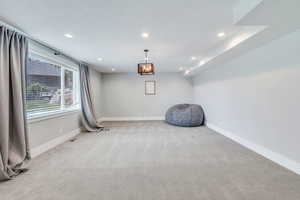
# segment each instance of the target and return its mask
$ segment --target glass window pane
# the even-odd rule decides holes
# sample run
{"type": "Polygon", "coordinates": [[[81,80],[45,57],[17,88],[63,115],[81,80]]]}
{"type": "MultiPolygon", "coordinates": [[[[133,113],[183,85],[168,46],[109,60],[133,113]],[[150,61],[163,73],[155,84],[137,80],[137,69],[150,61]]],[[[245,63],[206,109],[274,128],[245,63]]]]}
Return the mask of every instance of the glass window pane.
{"type": "Polygon", "coordinates": [[[75,101],[74,96],[74,84],[73,75],[73,71],[67,70],[65,70],[64,77],[64,103],[65,107],[68,107],[73,105],[75,101]]]}
{"type": "Polygon", "coordinates": [[[26,75],[26,110],[28,114],[38,113],[43,112],[58,110],[60,109],[61,101],[60,93],[61,85],[61,67],[47,62],[39,58],[33,57],[35,56],[30,56],[27,61],[26,75]]]}

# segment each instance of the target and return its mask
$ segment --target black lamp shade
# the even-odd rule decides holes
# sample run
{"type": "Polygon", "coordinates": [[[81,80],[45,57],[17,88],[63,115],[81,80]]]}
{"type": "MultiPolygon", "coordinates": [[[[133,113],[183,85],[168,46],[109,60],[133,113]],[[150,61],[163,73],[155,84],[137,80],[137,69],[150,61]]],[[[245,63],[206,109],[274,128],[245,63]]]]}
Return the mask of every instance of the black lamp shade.
{"type": "Polygon", "coordinates": [[[138,66],[138,73],[141,75],[153,75],[155,73],[154,70],[154,64],[152,63],[139,63],[138,66]]]}

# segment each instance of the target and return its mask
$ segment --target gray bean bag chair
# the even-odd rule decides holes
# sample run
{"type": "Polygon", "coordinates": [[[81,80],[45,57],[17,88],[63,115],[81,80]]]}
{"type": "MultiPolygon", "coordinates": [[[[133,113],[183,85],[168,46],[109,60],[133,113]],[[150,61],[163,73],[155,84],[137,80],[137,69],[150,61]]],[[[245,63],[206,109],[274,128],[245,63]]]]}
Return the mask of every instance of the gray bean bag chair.
{"type": "Polygon", "coordinates": [[[200,105],[192,104],[180,104],[170,107],[166,113],[166,122],[173,125],[187,127],[192,127],[199,126],[203,125],[204,119],[204,113],[202,108],[200,105]]]}

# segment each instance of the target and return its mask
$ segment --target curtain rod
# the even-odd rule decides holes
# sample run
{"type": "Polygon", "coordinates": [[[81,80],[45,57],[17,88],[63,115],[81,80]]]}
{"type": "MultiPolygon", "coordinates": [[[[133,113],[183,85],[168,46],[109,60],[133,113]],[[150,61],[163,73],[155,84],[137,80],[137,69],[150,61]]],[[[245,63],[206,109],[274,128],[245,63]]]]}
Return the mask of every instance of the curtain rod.
{"type": "Polygon", "coordinates": [[[7,23],[0,20],[0,26],[3,26],[12,30],[19,33],[20,34],[24,36],[30,40],[37,43],[38,44],[42,46],[52,50],[54,53],[54,55],[61,56],[65,57],[77,63],[78,64],[83,63],[85,63],[72,57],[63,53],[59,50],[39,40],[34,38],[28,34],[21,30],[7,23]]]}

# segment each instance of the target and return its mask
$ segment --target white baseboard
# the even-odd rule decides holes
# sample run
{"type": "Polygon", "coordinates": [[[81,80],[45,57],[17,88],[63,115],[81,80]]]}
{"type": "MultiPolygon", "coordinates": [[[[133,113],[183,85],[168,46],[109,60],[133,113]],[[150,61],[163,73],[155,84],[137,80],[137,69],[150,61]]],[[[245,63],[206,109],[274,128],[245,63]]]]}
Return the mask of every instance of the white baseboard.
{"type": "Polygon", "coordinates": [[[233,133],[229,131],[227,131],[219,127],[209,123],[207,123],[206,126],[211,129],[227,137],[240,144],[253,151],[282,166],[300,175],[300,163],[299,163],[288,158],[278,153],[272,151],[264,147],[242,138],[233,133]]]}
{"type": "Polygon", "coordinates": [[[110,121],[146,121],[161,120],[165,120],[165,117],[163,116],[160,116],[156,117],[105,117],[98,119],[99,122],[110,121]]]}
{"type": "Polygon", "coordinates": [[[76,136],[81,133],[80,127],[79,129],[76,129],[68,133],[56,138],[45,143],[32,149],[31,150],[31,157],[34,158],[43,153],[65,142],[76,136]]]}

